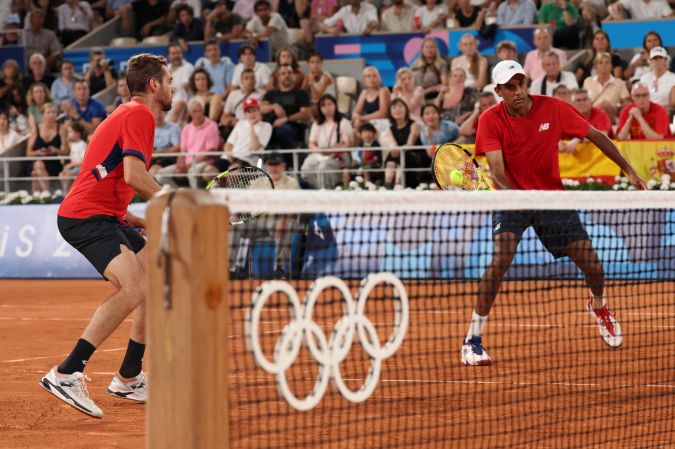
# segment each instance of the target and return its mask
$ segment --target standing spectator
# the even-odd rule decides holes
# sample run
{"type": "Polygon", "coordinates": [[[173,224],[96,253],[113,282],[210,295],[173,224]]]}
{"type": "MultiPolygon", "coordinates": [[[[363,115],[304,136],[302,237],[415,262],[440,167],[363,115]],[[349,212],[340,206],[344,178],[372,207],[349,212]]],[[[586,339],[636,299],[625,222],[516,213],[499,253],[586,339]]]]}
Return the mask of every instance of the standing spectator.
{"type": "Polygon", "coordinates": [[[640,82],[648,86],[650,90],[650,100],[667,108],[675,109],[675,74],[668,70],[669,57],[667,51],[662,47],[655,47],[650,51],[651,71],[640,78],[640,82]]]}
{"type": "Polygon", "coordinates": [[[446,120],[441,120],[441,116],[440,111],[436,105],[432,104],[425,104],[422,108],[422,117],[423,123],[420,130],[420,137],[423,145],[427,146],[428,156],[432,158],[437,146],[449,142],[455,141],[460,135],[459,127],[456,123],[446,120]]]}
{"type": "Polygon", "coordinates": [[[549,24],[554,27],[553,44],[556,47],[575,49],[579,48],[579,11],[575,5],[567,0],[555,0],[555,1],[543,4],[539,11],[539,22],[542,24],[549,24]]]}
{"type": "Polygon", "coordinates": [[[632,103],[626,106],[621,112],[617,128],[617,139],[621,140],[646,139],[662,139],[669,136],[669,118],[668,113],[664,107],[654,102],[650,101],[650,94],[648,86],[640,82],[632,85],[631,95],[632,103]]]}
{"type": "Polygon", "coordinates": [[[177,160],[175,156],[167,157],[156,157],[157,155],[169,153],[178,153],[180,150],[181,129],[177,124],[165,121],[165,111],[159,110],[155,117],[155,130],[153,148],[153,156],[148,173],[154,176],[160,169],[176,163],[177,160]]]}
{"type": "Polygon", "coordinates": [[[306,91],[295,87],[293,77],[293,70],[290,65],[279,67],[278,76],[279,87],[268,92],[264,95],[261,107],[261,111],[266,115],[265,120],[272,123],[274,129],[272,142],[282,149],[290,149],[304,145],[304,135],[306,124],[311,118],[310,98],[306,91]]]}
{"type": "Polygon", "coordinates": [[[242,37],[244,30],[244,19],[239,15],[234,13],[224,4],[220,4],[211,10],[206,18],[204,37],[207,40],[214,38],[218,39],[222,42],[228,42],[242,37]]]}
{"type": "Polygon", "coordinates": [[[246,100],[252,98],[261,101],[266,92],[257,88],[256,83],[256,78],[254,70],[248,68],[241,71],[240,82],[240,88],[234,90],[228,95],[220,121],[221,125],[221,136],[226,140],[230,133],[237,123],[237,122],[246,118],[243,106],[246,100]]]}
{"type": "Polygon", "coordinates": [[[194,70],[194,66],[183,58],[183,53],[180,44],[173,43],[168,46],[168,57],[169,63],[168,67],[172,77],[171,84],[174,91],[172,99],[171,117],[170,121],[174,123],[178,123],[183,121],[186,106],[188,98],[188,94],[190,79],[194,70]]]}
{"type": "Polygon", "coordinates": [[[589,77],[584,81],[583,88],[586,89],[593,102],[593,105],[602,109],[609,114],[614,122],[620,110],[630,99],[630,95],[624,82],[615,78],[611,74],[611,56],[607,53],[597,53],[594,66],[597,75],[589,77]]]}
{"type": "Polygon", "coordinates": [[[232,87],[240,87],[242,72],[246,69],[250,69],[254,72],[256,84],[255,83],[256,89],[266,89],[267,84],[271,75],[271,72],[268,66],[256,61],[256,48],[246,42],[238,50],[239,61],[234,70],[232,82],[232,87]]]}
{"type": "Polygon", "coordinates": [[[211,91],[212,81],[208,71],[203,68],[198,68],[193,71],[189,82],[190,94],[188,102],[193,98],[199,98],[204,106],[204,115],[214,121],[218,121],[222,112],[223,104],[222,96],[211,91]]]}
{"type": "Polygon", "coordinates": [[[30,28],[24,30],[24,35],[25,53],[31,55],[35,53],[41,53],[46,59],[48,68],[55,68],[57,60],[61,57],[62,51],[62,47],[54,31],[44,28],[45,15],[43,10],[39,8],[34,8],[31,13],[30,18],[30,28]]]}
{"type": "Polygon", "coordinates": [[[500,3],[497,9],[497,24],[502,27],[521,25],[529,25],[534,23],[535,17],[537,12],[537,8],[535,4],[532,0],[505,0],[500,3]]]}
{"type": "MultiPolygon", "coordinates": [[[[583,89],[576,89],[572,95],[572,103],[576,110],[583,115],[594,128],[606,134],[612,139],[612,126],[610,117],[604,110],[592,106],[592,102],[587,92],[583,89]]],[[[585,140],[575,137],[566,143],[562,141],[559,142],[559,152],[574,153],[581,142],[585,140]]]]}
{"type": "Polygon", "coordinates": [[[445,28],[446,22],[448,15],[448,9],[445,4],[437,0],[424,0],[423,4],[415,9],[413,21],[414,24],[413,31],[420,31],[424,33],[429,33],[432,29],[445,28]]]}
{"type": "Polygon", "coordinates": [[[354,127],[358,129],[363,122],[387,118],[391,95],[389,89],[383,86],[379,71],[374,66],[368,66],[363,71],[363,83],[364,87],[359,96],[352,113],[352,119],[354,127]]]}
{"type": "Polygon", "coordinates": [[[308,62],[308,74],[304,79],[301,88],[305,89],[309,93],[311,102],[313,106],[317,106],[319,98],[326,94],[336,95],[336,91],[335,82],[331,74],[323,70],[323,60],[318,52],[313,51],[309,53],[308,62]]]}
{"type": "Polygon", "coordinates": [[[14,84],[20,84],[20,68],[18,62],[12,59],[5,60],[0,68],[0,74],[2,75],[0,78],[0,110],[5,109],[5,98],[10,86],[14,84]]]}
{"type": "Polygon", "coordinates": [[[571,72],[561,70],[558,54],[551,50],[544,58],[542,62],[542,67],[545,73],[544,76],[533,81],[529,89],[529,93],[542,95],[551,96],[555,87],[562,84],[571,89],[576,89],[579,87],[577,81],[576,76],[571,72]]]}
{"type": "MultiPolygon", "coordinates": [[[[39,157],[63,155],[68,155],[68,150],[66,132],[66,127],[57,123],[57,118],[58,110],[55,104],[45,103],[42,108],[43,120],[41,124],[33,128],[31,132],[26,150],[26,156],[31,157],[39,157]]],[[[39,179],[49,176],[58,176],[62,169],[62,164],[60,160],[39,160],[29,161],[27,167],[27,174],[33,178],[32,183],[32,192],[49,191],[49,179],[39,179]]]]}
{"type": "Polygon", "coordinates": [[[300,66],[293,50],[289,47],[285,48],[281,48],[276,54],[275,60],[276,64],[276,68],[270,76],[266,86],[266,90],[270,90],[278,87],[278,82],[277,77],[279,68],[285,65],[290,65],[293,70],[293,79],[295,86],[299,88],[302,87],[304,80],[304,73],[300,66]]]}
{"type": "Polygon", "coordinates": [[[71,120],[80,122],[84,127],[87,134],[91,134],[106,116],[105,107],[98,100],[91,98],[87,80],[75,80],[74,91],[74,98],[69,107],[65,112],[71,120]]]}
{"type": "Polygon", "coordinates": [[[483,24],[485,16],[485,10],[483,10],[478,6],[474,5],[470,0],[457,0],[453,15],[456,22],[459,28],[480,28],[483,24]]]}
{"type": "Polygon", "coordinates": [[[425,37],[422,42],[420,55],[411,66],[414,76],[416,85],[421,86],[424,90],[425,100],[431,100],[437,97],[442,86],[447,85],[448,81],[448,64],[441,56],[435,39],[432,37],[425,37]]]}
{"type": "Polygon", "coordinates": [[[619,79],[623,79],[623,71],[626,66],[625,62],[621,58],[618,54],[612,52],[608,34],[602,30],[597,30],[593,35],[591,49],[585,51],[585,57],[580,58],[575,70],[575,74],[578,82],[582,84],[586,77],[595,74],[592,72],[595,56],[599,53],[608,53],[611,55],[612,71],[613,76],[619,79]]]}
{"type": "Polygon", "coordinates": [[[244,120],[238,121],[228,138],[224,146],[224,153],[222,157],[223,164],[215,166],[212,172],[208,173],[210,179],[219,173],[226,170],[230,164],[234,163],[238,165],[255,165],[271,138],[272,132],[272,126],[268,123],[263,121],[258,101],[254,98],[247,98],[243,103],[243,107],[246,117],[244,120]]]}
{"type": "Polygon", "coordinates": [[[465,142],[469,143],[474,143],[479,119],[482,113],[497,103],[495,96],[490,92],[481,92],[473,110],[471,114],[463,122],[460,128],[460,135],[463,137],[465,142]]]}
{"type": "Polygon", "coordinates": [[[271,11],[271,3],[267,0],[257,0],[254,7],[255,15],[246,25],[245,30],[245,35],[253,45],[257,45],[261,39],[269,39],[270,46],[270,50],[274,55],[282,48],[290,46],[290,34],[287,26],[280,14],[271,11]]]}
{"type": "Polygon", "coordinates": [[[192,6],[185,4],[181,4],[176,7],[177,19],[173,27],[171,38],[172,41],[177,41],[181,42],[181,48],[187,48],[187,42],[192,41],[200,41],[204,40],[204,23],[201,18],[196,18],[192,6]]]}
{"type": "Polygon", "coordinates": [[[637,20],[660,19],[671,16],[673,12],[668,2],[660,0],[620,0],[608,6],[608,10],[612,20],[622,20],[626,18],[624,13],[628,13],[630,19],[637,20]]]}
{"type": "Polygon", "coordinates": [[[415,7],[407,3],[403,0],[393,0],[392,5],[382,12],[380,26],[381,31],[393,33],[407,33],[412,31],[414,25],[413,18],[415,14],[415,7]]]}
{"type": "MultiPolygon", "coordinates": [[[[409,115],[416,121],[420,121],[421,119],[420,113],[422,104],[424,101],[424,90],[421,86],[415,85],[414,76],[412,70],[406,67],[401,67],[396,74],[396,82],[393,88],[392,100],[398,98],[405,102],[409,110],[409,115]]],[[[389,113],[391,117],[391,107],[389,113]]]]}
{"type": "Polygon", "coordinates": [[[399,98],[395,98],[389,106],[389,114],[390,126],[388,131],[381,140],[387,139],[390,144],[390,149],[384,161],[385,169],[384,186],[391,189],[396,185],[401,184],[402,175],[401,164],[401,152],[403,152],[403,158],[405,169],[405,175],[406,187],[416,187],[419,183],[419,173],[415,169],[427,168],[432,164],[425,150],[406,148],[421,145],[419,138],[420,128],[417,122],[412,119],[408,104],[399,98]]]}
{"type": "Polygon", "coordinates": [[[67,134],[67,149],[69,160],[63,167],[59,175],[63,191],[67,193],[73,180],[80,171],[81,165],[87,148],[86,133],[81,124],[75,122],[68,125],[67,134]]]}
{"type": "Polygon", "coordinates": [[[561,67],[564,67],[567,63],[567,57],[564,51],[551,46],[551,36],[548,28],[543,27],[541,28],[537,28],[534,32],[534,43],[537,48],[527,53],[524,66],[524,70],[530,79],[536,79],[545,75],[542,66],[542,61],[544,57],[549,51],[553,51],[558,54],[561,67]]]}
{"type": "Polygon", "coordinates": [[[91,31],[91,22],[93,19],[93,12],[90,6],[86,1],[76,0],[68,0],[57,7],[58,15],[58,27],[62,42],[65,48],[91,31]]]}
{"type": "Polygon", "coordinates": [[[0,156],[7,150],[12,147],[19,142],[22,138],[16,131],[10,128],[8,113],[4,110],[0,110],[0,156]]]}
{"type": "Polygon", "coordinates": [[[28,90],[33,83],[37,82],[42,82],[50,88],[55,78],[47,71],[46,60],[39,52],[34,54],[29,57],[29,73],[22,78],[22,82],[24,89],[28,90]]]}
{"type": "Polygon", "coordinates": [[[136,0],[131,3],[119,9],[117,13],[121,18],[121,26],[123,33],[127,35],[131,34],[131,13],[135,18],[135,29],[133,33],[137,38],[142,39],[149,36],[154,36],[163,34],[171,30],[167,23],[170,7],[168,0],[136,0]]]}
{"type": "Polygon", "coordinates": [[[59,106],[62,111],[68,106],[62,106],[63,103],[70,104],[74,97],[73,89],[76,78],[75,77],[73,63],[65,59],[61,64],[60,71],[60,76],[55,79],[51,87],[51,95],[54,102],[59,106]]]}
{"type": "Polygon", "coordinates": [[[204,57],[199,58],[195,64],[195,68],[204,68],[209,74],[213,84],[210,88],[211,92],[221,95],[228,91],[228,87],[232,81],[234,70],[234,65],[229,57],[221,55],[220,45],[217,39],[209,39],[204,44],[204,57]]]}
{"type": "Polygon", "coordinates": [[[343,7],[330,17],[326,18],[321,25],[321,30],[327,33],[336,35],[344,33],[351,34],[370,34],[378,28],[378,17],[377,10],[372,4],[358,0],[349,0],[349,4],[343,7]]]}
{"type": "Polygon", "coordinates": [[[89,51],[89,66],[87,71],[85,74],[85,78],[88,82],[91,95],[93,95],[107,88],[115,85],[118,77],[117,71],[111,66],[111,61],[105,58],[105,54],[103,48],[95,47],[89,51]]]}
{"type": "Polygon", "coordinates": [[[474,109],[474,105],[478,99],[478,92],[475,88],[465,86],[466,74],[465,70],[460,67],[456,67],[451,72],[450,81],[448,86],[442,88],[441,93],[434,102],[441,112],[442,118],[460,124],[465,120],[474,109]]]}
{"type": "Polygon", "coordinates": [[[459,48],[462,55],[455,57],[452,61],[451,68],[462,67],[465,71],[467,76],[464,85],[470,87],[480,90],[487,84],[487,70],[488,64],[487,59],[479,54],[477,49],[478,43],[477,39],[472,34],[466,33],[461,38],[459,44],[459,48]]]}
{"type": "Polygon", "coordinates": [[[28,116],[31,129],[42,123],[42,114],[43,106],[47,103],[51,103],[52,99],[50,95],[49,90],[46,85],[40,82],[37,82],[30,86],[27,92],[28,116]]]}
{"type": "Polygon", "coordinates": [[[638,53],[634,55],[624,73],[624,79],[630,80],[632,84],[638,80],[644,75],[650,72],[650,52],[652,48],[659,46],[663,47],[662,40],[659,34],[654,31],[650,31],[643,37],[643,49],[638,53]]]}

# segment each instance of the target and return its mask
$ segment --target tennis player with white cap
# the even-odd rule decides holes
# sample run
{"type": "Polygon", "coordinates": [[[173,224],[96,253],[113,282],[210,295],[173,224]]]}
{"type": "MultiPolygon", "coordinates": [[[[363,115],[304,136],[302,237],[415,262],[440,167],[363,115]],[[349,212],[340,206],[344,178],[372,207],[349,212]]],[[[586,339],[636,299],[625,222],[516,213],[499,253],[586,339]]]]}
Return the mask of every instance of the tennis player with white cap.
{"type": "MultiPolygon", "coordinates": [[[[491,72],[496,94],[504,100],[484,112],[479,119],[476,138],[476,155],[486,155],[495,188],[503,190],[564,190],[559,171],[558,154],[558,142],[563,138],[586,138],[592,142],[627,174],[632,184],[639,189],[646,189],[646,185],[608,137],[591,126],[586,119],[570,105],[552,97],[528,94],[528,79],[521,65],[517,61],[507,60],[498,63],[491,72]]],[[[622,342],[621,328],[605,302],[605,281],[603,268],[576,211],[548,211],[500,211],[492,214],[494,254],[479,284],[478,295],[469,330],[461,351],[461,362],[466,365],[489,365],[492,361],[483,346],[482,338],[484,326],[505,274],[512,262],[519,242],[526,229],[532,226],[544,246],[556,259],[567,255],[584,274],[590,293],[586,308],[598,324],[600,334],[607,345],[618,348],[622,342]]]]}

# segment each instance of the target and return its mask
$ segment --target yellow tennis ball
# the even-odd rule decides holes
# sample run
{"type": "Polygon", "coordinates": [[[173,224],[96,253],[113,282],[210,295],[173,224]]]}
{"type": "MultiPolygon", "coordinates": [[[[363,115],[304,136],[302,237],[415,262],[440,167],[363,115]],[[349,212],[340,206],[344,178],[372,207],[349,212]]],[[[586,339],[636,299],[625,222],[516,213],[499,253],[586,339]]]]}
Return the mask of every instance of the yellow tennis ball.
{"type": "Polygon", "coordinates": [[[464,180],[464,176],[462,172],[459,170],[456,169],[452,170],[450,174],[450,178],[451,184],[455,186],[459,186],[463,184],[464,180]]]}

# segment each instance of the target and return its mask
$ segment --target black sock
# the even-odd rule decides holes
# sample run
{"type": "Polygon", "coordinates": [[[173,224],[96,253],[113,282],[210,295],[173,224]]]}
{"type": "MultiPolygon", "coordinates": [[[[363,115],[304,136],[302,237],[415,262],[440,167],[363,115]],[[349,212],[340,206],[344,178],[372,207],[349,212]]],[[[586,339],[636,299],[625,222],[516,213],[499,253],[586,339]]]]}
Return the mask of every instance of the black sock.
{"type": "Polygon", "coordinates": [[[91,343],[83,339],[79,339],[70,354],[58,368],[58,372],[64,374],[72,374],[75,372],[82,372],[86,364],[96,349],[91,343]]]}
{"type": "Polygon", "coordinates": [[[128,345],[126,353],[119,372],[124,378],[132,378],[140,374],[142,367],[142,362],[145,350],[145,344],[138,343],[130,339],[128,345]]]}

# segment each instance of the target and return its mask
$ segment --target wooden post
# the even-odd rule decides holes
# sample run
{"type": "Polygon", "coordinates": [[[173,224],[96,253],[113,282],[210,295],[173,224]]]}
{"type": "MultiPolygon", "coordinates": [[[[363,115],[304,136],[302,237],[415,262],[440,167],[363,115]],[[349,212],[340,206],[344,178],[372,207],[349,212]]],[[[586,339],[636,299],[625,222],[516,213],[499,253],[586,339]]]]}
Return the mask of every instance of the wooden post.
{"type": "Polygon", "coordinates": [[[229,213],[224,203],[218,202],[205,191],[180,190],[162,195],[150,202],[146,213],[149,241],[148,343],[148,358],[150,371],[149,398],[147,406],[147,449],[229,449],[227,364],[228,328],[228,307],[227,302],[229,213]],[[161,258],[162,214],[170,201],[170,214],[168,233],[168,258],[161,258]],[[165,278],[165,263],[169,264],[169,279],[165,278]],[[169,295],[165,296],[165,284],[170,287],[169,295]]]}

